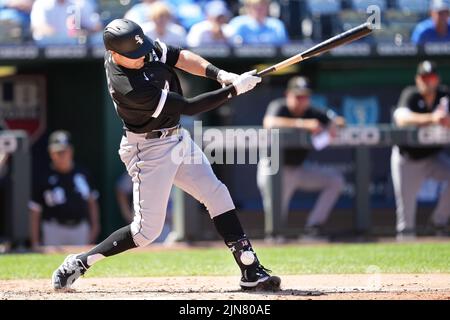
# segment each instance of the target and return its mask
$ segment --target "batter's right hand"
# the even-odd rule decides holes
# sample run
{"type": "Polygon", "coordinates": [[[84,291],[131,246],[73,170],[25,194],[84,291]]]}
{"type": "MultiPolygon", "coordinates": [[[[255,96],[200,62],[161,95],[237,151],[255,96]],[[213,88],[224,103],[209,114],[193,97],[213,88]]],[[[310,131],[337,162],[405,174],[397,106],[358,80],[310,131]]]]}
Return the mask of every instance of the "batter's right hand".
{"type": "Polygon", "coordinates": [[[262,80],[260,76],[255,76],[256,72],[256,69],[242,74],[234,81],[233,82],[233,86],[235,87],[237,95],[239,95],[251,90],[252,89],[262,80]]]}

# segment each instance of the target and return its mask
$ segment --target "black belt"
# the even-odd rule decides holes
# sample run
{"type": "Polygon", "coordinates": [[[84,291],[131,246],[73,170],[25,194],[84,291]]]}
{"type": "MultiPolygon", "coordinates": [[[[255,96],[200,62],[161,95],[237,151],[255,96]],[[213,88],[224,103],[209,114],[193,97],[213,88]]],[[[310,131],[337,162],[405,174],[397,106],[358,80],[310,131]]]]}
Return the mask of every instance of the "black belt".
{"type": "MultiPolygon", "coordinates": [[[[174,135],[180,133],[180,127],[179,125],[177,126],[172,128],[162,129],[155,130],[151,132],[143,133],[141,134],[145,134],[145,139],[156,139],[163,138],[174,135]]],[[[127,134],[128,130],[123,130],[123,136],[127,137],[126,136],[126,132],[127,134]]]]}

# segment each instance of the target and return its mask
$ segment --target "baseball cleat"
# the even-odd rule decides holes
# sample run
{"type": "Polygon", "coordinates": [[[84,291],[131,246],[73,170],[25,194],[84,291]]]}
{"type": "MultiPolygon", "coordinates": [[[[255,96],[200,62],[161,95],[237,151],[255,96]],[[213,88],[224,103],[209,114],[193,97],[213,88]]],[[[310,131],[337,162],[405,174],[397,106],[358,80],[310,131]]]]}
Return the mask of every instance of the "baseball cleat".
{"type": "Polygon", "coordinates": [[[71,285],[82,275],[88,270],[84,267],[80,259],[77,259],[75,253],[66,257],[64,261],[59,268],[55,270],[52,276],[52,284],[55,290],[70,289],[71,285]]]}
{"type": "Polygon", "coordinates": [[[265,291],[276,291],[280,290],[281,279],[277,276],[272,276],[268,273],[272,271],[265,268],[261,265],[260,265],[253,269],[248,269],[244,270],[240,283],[242,290],[265,291]]]}

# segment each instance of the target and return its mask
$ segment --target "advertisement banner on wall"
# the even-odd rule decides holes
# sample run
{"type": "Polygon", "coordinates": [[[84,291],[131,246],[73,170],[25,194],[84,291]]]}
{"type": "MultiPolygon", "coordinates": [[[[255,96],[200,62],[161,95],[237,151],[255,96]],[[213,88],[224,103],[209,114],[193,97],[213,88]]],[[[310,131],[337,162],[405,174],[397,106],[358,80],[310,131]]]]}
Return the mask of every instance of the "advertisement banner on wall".
{"type": "Polygon", "coordinates": [[[41,75],[16,75],[0,78],[0,127],[4,130],[23,130],[27,132],[32,143],[36,141],[45,131],[46,127],[46,112],[47,108],[46,89],[46,84],[45,77],[41,75]]]}

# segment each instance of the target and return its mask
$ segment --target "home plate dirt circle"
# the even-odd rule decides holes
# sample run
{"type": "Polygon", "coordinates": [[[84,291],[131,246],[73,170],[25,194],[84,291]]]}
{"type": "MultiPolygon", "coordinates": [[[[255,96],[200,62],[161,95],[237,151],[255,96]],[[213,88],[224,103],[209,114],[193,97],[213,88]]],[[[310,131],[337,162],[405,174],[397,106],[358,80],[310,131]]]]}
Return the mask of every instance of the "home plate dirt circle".
{"type": "Polygon", "coordinates": [[[28,280],[0,280],[0,299],[55,299],[59,300],[90,299],[186,299],[190,300],[199,299],[253,300],[322,299],[354,300],[363,299],[450,299],[450,274],[357,274],[353,275],[342,274],[338,275],[296,275],[282,276],[282,290],[277,292],[242,292],[238,285],[239,278],[234,276],[218,277],[163,277],[141,278],[80,278],[74,285],[73,289],[67,292],[56,292],[51,288],[50,279],[28,280]]]}

